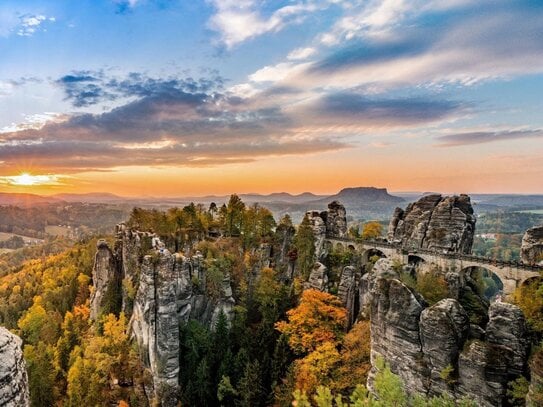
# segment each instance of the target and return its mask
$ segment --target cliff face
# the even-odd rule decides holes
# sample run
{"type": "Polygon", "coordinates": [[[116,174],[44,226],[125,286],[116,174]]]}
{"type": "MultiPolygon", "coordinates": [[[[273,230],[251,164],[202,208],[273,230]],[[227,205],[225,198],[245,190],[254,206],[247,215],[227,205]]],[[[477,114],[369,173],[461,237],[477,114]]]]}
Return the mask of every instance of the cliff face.
{"type": "Polygon", "coordinates": [[[409,204],[406,209],[396,208],[389,225],[388,234],[388,241],[400,243],[407,248],[416,249],[420,248],[440,251],[470,253],[472,247],[476,220],[469,196],[465,195],[444,197],[438,194],[421,197],[417,202],[409,204]]]}
{"type": "Polygon", "coordinates": [[[377,262],[366,286],[370,291],[366,298],[370,302],[371,326],[371,352],[373,368],[368,379],[368,385],[371,390],[376,371],[375,362],[379,356],[389,363],[393,372],[401,377],[408,392],[435,395],[445,393],[456,399],[466,396],[474,400],[481,406],[503,406],[508,382],[525,372],[529,344],[525,319],[519,308],[511,304],[496,302],[489,306],[488,321],[485,328],[472,326],[467,312],[457,300],[452,298],[443,299],[429,308],[421,296],[402,283],[386,258],[377,262]]]}
{"type": "Polygon", "coordinates": [[[100,240],[97,244],[97,252],[95,256],[95,260],[93,270],[93,285],[94,289],[91,298],[91,319],[96,320],[103,311],[108,311],[115,306],[114,302],[118,302],[121,298],[116,298],[118,290],[120,289],[121,279],[120,273],[117,264],[117,260],[106,241],[100,240]]]}
{"type": "Polygon", "coordinates": [[[147,233],[133,231],[121,225],[117,230],[117,241],[113,253],[104,241],[99,243],[93,275],[93,281],[98,285],[92,298],[91,308],[96,316],[103,312],[104,296],[102,287],[112,287],[112,281],[123,280],[123,289],[116,290],[120,307],[130,316],[130,329],[132,337],[137,344],[143,362],[148,369],[153,379],[152,395],[165,407],[174,407],[178,404],[180,366],[179,355],[180,324],[191,319],[197,320],[205,325],[214,326],[222,311],[229,321],[232,316],[234,303],[229,279],[226,275],[219,284],[220,292],[213,295],[206,292],[206,275],[203,258],[199,253],[189,258],[168,251],[157,236],[147,233]]]}
{"type": "Polygon", "coordinates": [[[543,264],[543,225],[528,229],[523,237],[522,242],[521,249],[520,253],[521,259],[524,263],[531,264],[543,264]]]}
{"type": "Polygon", "coordinates": [[[30,405],[26,367],[21,347],[22,343],[21,339],[14,335],[4,328],[0,327],[0,405],[6,407],[26,407],[30,405]]]}

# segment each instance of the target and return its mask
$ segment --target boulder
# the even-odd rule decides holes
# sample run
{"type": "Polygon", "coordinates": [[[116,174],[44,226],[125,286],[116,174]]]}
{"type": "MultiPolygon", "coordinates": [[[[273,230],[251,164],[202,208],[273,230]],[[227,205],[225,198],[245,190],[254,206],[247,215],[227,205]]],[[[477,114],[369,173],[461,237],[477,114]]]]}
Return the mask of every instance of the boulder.
{"type": "Polygon", "coordinates": [[[0,406],[9,407],[25,407],[30,406],[28,381],[25,362],[23,358],[22,345],[22,340],[4,328],[0,326],[0,406]]]}

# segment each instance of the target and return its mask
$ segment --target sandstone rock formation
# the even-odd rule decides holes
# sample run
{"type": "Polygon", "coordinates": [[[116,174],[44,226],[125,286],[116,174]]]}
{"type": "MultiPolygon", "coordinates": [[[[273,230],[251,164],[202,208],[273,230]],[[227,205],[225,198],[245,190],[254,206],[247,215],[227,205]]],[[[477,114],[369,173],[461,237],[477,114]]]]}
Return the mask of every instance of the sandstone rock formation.
{"type": "Polygon", "coordinates": [[[120,289],[122,278],[114,255],[109,246],[105,240],[99,240],[97,244],[97,252],[95,256],[95,260],[92,275],[94,289],[91,296],[91,311],[90,316],[94,321],[98,318],[105,308],[111,308],[112,303],[120,299],[115,298],[120,289]]]}
{"type": "Polygon", "coordinates": [[[449,252],[471,253],[476,220],[469,196],[465,195],[443,197],[438,194],[423,196],[416,202],[409,204],[405,211],[399,208],[396,209],[390,222],[387,237],[390,242],[400,243],[408,249],[426,249],[449,252]]]}
{"type": "Polygon", "coordinates": [[[347,228],[346,211],[343,205],[337,201],[333,201],[328,206],[328,211],[319,212],[317,211],[309,211],[305,213],[311,225],[315,241],[315,248],[316,258],[318,262],[327,254],[324,247],[324,242],[327,237],[334,237],[341,238],[346,236],[347,232],[347,228]]]}
{"type": "Polygon", "coordinates": [[[470,317],[458,300],[450,298],[444,299],[429,308],[421,296],[397,279],[397,274],[383,258],[377,262],[374,269],[366,279],[371,305],[371,349],[372,369],[368,378],[368,386],[371,390],[377,369],[376,361],[379,356],[390,364],[391,370],[401,377],[408,392],[430,395],[447,394],[456,399],[468,397],[481,406],[503,406],[508,382],[525,373],[528,354],[528,336],[525,319],[520,309],[515,305],[498,302],[490,304],[486,326],[473,327],[470,323],[470,317]]]}
{"type": "Polygon", "coordinates": [[[348,311],[348,325],[352,326],[357,318],[359,311],[359,304],[358,299],[359,291],[358,286],[360,278],[360,275],[353,266],[347,266],[343,268],[340,279],[338,290],[338,296],[348,311]]]}
{"type": "Polygon", "coordinates": [[[347,233],[347,229],[346,212],[345,208],[342,204],[337,201],[332,201],[328,206],[328,211],[322,213],[323,218],[326,224],[326,232],[328,236],[335,237],[344,237],[347,233]]]}
{"type": "Polygon", "coordinates": [[[325,254],[323,248],[324,250],[324,243],[326,236],[326,224],[322,217],[320,212],[316,211],[307,211],[306,214],[313,232],[314,241],[315,249],[315,256],[318,261],[325,254]]]}
{"type": "Polygon", "coordinates": [[[327,269],[322,263],[316,262],[310,274],[309,279],[307,283],[308,287],[314,289],[321,291],[326,291],[328,282],[327,269]]]}
{"type": "Polygon", "coordinates": [[[21,347],[22,343],[21,339],[8,331],[8,330],[0,326],[0,406],[9,407],[26,407],[30,405],[29,397],[28,382],[26,367],[21,347]]]}
{"type": "Polygon", "coordinates": [[[96,318],[102,312],[105,300],[112,301],[111,287],[117,287],[115,300],[122,304],[122,309],[131,317],[129,327],[132,337],[138,346],[141,359],[151,374],[153,381],[149,394],[161,403],[163,407],[175,407],[179,399],[179,374],[180,370],[179,351],[180,324],[192,319],[213,328],[222,312],[230,322],[233,314],[234,301],[229,276],[225,275],[220,284],[219,292],[212,294],[206,292],[206,273],[202,255],[198,253],[191,257],[171,253],[157,235],[132,230],[121,224],[117,228],[117,238],[114,253],[104,241],[99,241],[93,274],[93,280],[96,285],[92,298],[92,315],[96,318]],[[119,283],[124,280],[122,291],[119,283]]]}
{"type": "Polygon", "coordinates": [[[529,264],[539,264],[543,265],[543,225],[541,226],[534,227],[526,231],[523,237],[522,241],[520,254],[522,262],[529,264]]]}

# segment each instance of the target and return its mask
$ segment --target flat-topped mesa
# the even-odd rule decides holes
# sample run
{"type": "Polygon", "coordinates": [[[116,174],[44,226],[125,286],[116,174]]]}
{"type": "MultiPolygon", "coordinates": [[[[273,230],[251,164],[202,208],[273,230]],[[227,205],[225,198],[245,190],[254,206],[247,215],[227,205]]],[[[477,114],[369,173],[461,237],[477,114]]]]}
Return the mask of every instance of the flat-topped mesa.
{"type": "Polygon", "coordinates": [[[543,265],[543,225],[537,226],[527,230],[523,236],[520,254],[522,262],[525,263],[535,265],[543,265]]]}
{"type": "Polygon", "coordinates": [[[471,253],[475,229],[476,220],[469,195],[449,196],[444,197],[439,194],[423,196],[417,201],[408,205],[406,209],[396,208],[389,224],[387,239],[392,243],[397,243],[409,249],[427,249],[442,252],[457,252],[467,254],[471,253]]]}
{"type": "Polygon", "coordinates": [[[22,345],[22,340],[4,328],[0,326],[0,406],[7,407],[25,407],[30,406],[29,393],[29,388],[25,362],[23,358],[22,345]]]}

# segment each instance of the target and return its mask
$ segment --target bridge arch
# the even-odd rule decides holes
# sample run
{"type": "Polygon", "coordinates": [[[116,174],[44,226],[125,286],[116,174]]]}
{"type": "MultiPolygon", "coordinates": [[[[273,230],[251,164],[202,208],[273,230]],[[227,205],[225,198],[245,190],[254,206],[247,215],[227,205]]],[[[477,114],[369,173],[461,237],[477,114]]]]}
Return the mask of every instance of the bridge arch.
{"type": "Polygon", "coordinates": [[[485,298],[490,299],[494,298],[504,292],[505,286],[504,282],[500,276],[493,271],[491,267],[479,266],[469,266],[462,269],[461,273],[470,277],[475,283],[480,294],[484,296],[485,298]]]}
{"type": "Polygon", "coordinates": [[[379,258],[387,258],[386,254],[382,251],[376,248],[372,248],[365,250],[362,254],[362,260],[363,264],[367,264],[373,261],[373,259],[376,255],[379,258]]]}
{"type": "Polygon", "coordinates": [[[407,257],[408,257],[408,265],[415,266],[415,267],[418,266],[423,263],[426,263],[426,260],[420,255],[413,253],[409,253],[407,257]]]}

